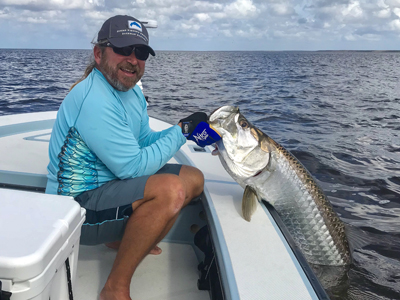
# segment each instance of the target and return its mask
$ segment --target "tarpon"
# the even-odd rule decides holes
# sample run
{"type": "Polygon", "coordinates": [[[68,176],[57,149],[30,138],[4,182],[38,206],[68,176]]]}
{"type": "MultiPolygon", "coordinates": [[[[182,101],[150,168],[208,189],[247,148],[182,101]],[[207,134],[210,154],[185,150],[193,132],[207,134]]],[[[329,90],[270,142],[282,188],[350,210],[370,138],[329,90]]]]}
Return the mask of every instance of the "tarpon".
{"type": "Polygon", "coordinates": [[[329,265],[333,266],[348,265],[352,260],[343,222],[339,218],[322,190],[304,166],[286,149],[253,125],[242,115],[237,107],[231,106],[223,106],[212,113],[209,117],[209,123],[223,138],[217,142],[217,150],[213,152],[218,155],[222,164],[228,173],[245,189],[242,201],[242,211],[244,219],[250,221],[252,215],[257,207],[257,201],[265,200],[275,208],[297,245],[302,251],[309,263],[320,265],[329,265]]]}

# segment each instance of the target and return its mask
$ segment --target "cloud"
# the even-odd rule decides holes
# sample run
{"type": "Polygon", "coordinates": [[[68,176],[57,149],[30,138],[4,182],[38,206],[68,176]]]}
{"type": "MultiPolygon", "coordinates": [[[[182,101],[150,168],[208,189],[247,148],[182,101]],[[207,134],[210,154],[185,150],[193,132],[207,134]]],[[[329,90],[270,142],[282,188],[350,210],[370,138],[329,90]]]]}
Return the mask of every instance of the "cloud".
{"type": "Polygon", "coordinates": [[[320,49],[329,45],[339,45],[343,41],[347,42],[342,45],[357,47],[362,41],[374,47],[377,41],[395,41],[400,36],[400,0],[194,0],[134,0],[128,1],[108,0],[0,0],[0,25],[4,28],[9,28],[0,42],[0,47],[60,47],[65,44],[72,48],[87,48],[102,24],[108,18],[117,14],[132,14],[141,20],[157,20],[159,29],[150,30],[150,41],[157,49],[205,49],[214,49],[219,46],[221,50],[228,50],[232,47],[269,50],[278,47],[299,47],[298,45],[320,49]]]}
{"type": "Polygon", "coordinates": [[[364,12],[363,7],[362,9],[359,1],[353,1],[344,7],[342,11],[342,15],[350,20],[353,19],[358,19],[363,17],[364,16],[364,12]]]}
{"type": "Polygon", "coordinates": [[[199,13],[194,15],[196,19],[197,18],[200,22],[204,22],[211,21],[211,18],[209,14],[205,13],[199,13]]]}
{"type": "Polygon", "coordinates": [[[38,0],[34,1],[30,0],[0,0],[0,7],[2,6],[13,7],[17,7],[22,8],[26,10],[38,11],[49,10],[60,10],[81,9],[85,10],[88,9],[93,9],[97,7],[101,7],[104,6],[104,0],[38,0]]]}
{"type": "Polygon", "coordinates": [[[283,16],[293,15],[295,12],[294,8],[288,3],[280,2],[282,3],[273,3],[271,6],[272,10],[276,15],[283,16]]]}
{"type": "Polygon", "coordinates": [[[251,0],[236,0],[235,2],[228,4],[224,9],[225,14],[226,13],[227,17],[236,18],[234,19],[249,18],[254,17],[257,13],[257,9],[256,7],[251,0]]]}
{"type": "Polygon", "coordinates": [[[391,21],[389,25],[390,25],[390,29],[394,31],[399,31],[400,33],[400,20],[398,19],[391,21]]]}
{"type": "Polygon", "coordinates": [[[383,9],[382,9],[378,11],[374,12],[374,14],[376,17],[385,19],[390,18],[391,14],[391,9],[387,8],[383,9]]]}
{"type": "Polygon", "coordinates": [[[400,5],[400,0],[384,0],[383,2],[387,5],[391,7],[398,7],[399,9],[400,5]]]}
{"type": "Polygon", "coordinates": [[[394,14],[398,17],[400,17],[400,8],[394,7],[396,8],[392,8],[394,9],[392,10],[394,14]]]}

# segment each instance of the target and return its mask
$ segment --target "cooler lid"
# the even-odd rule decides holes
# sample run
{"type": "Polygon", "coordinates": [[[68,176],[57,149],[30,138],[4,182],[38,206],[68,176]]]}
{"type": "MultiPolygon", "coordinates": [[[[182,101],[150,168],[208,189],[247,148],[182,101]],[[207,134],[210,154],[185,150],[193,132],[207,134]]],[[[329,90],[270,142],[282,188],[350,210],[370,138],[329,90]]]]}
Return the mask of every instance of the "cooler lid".
{"type": "Polygon", "coordinates": [[[42,273],[46,267],[68,239],[84,217],[85,212],[75,200],[71,197],[5,189],[0,189],[0,279],[11,279],[15,281],[24,281],[35,277],[42,273]]]}

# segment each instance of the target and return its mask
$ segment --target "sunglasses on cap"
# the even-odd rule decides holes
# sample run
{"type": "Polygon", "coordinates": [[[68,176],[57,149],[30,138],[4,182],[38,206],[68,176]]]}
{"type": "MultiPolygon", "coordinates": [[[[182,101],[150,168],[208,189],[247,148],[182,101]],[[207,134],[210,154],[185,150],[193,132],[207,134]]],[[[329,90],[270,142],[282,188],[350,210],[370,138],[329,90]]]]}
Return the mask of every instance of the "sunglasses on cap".
{"type": "Polygon", "coordinates": [[[134,52],[136,58],[143,61],[147,60],[150,54],[147,48],[142,46],[137,46],[137,47],[132,45],[130,46],[121,47],[121,48],[113,46],[111,43],[108,42],[104,44],[100,44],[103,46],[110,47],[113,49],[114,53],[124,56],[129,56],[134,52]]]}

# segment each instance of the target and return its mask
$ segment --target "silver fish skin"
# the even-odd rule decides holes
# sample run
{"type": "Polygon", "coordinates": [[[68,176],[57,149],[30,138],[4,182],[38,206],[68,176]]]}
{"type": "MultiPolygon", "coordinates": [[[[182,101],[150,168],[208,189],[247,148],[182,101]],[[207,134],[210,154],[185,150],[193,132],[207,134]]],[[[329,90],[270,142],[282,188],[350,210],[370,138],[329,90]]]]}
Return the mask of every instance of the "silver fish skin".
{"type": "Polygon", "coordinates": [[[263,199],[273,205],[296,243],[303,253],[309,263],[319,265],[341,266],[350,264],[352,260],[344,225],[333,209],[323,192],[306,168],[286,149],[253,125],[242,115],[237,107],[231,106],[223,106],[209,115],[209,124],[220,133],[222,138],[217,144],[217,152],[223,166],[233,179],[241,185],[245,190],[242,202],[242,211],[245,219],[250,221],[251,215],[257,206],[256,200],[263,199]]]}

